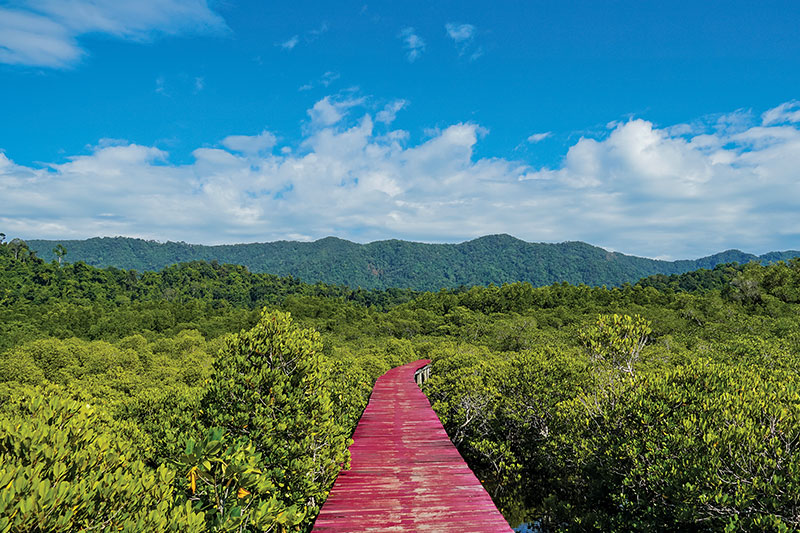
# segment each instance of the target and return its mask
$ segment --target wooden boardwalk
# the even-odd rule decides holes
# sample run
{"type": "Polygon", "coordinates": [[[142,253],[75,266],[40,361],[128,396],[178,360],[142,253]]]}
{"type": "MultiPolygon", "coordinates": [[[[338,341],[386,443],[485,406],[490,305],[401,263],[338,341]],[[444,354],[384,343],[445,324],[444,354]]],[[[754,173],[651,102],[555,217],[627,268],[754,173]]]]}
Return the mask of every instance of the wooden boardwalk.
{"type": "Polygon", "coordinates": [[[414,372],[431,361],[420,360],[391,370],[378,379],[368,405],[359,422],[350,447],[351,469],[340,473],[314,525],[314,532],[348,532],[373,531],[378,532],[425,531],[469,533],[494,532],[511,532],[510,527],[495,506],[490,497],[454,447],[424,394],[419,389],[414,380],[414,372]]]}

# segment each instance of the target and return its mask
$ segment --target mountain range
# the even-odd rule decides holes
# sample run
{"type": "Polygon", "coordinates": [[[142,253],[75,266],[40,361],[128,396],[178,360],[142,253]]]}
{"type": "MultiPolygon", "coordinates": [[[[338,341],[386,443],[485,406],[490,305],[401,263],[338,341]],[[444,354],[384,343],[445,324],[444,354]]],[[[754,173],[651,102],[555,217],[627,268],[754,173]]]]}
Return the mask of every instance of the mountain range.
{"type": "Polygon", "coordinates": [[[146,271],[159,270],[174,263],[194,261],[212,261],[244,265],[251,271],[293,276],[310,283],[321,282],[373,289],[400,288],[434,291],[461,286],[500,284],[526,280],[537,287],[563,281],[576,284],[616,286],[655,274],[677,274],[730,262],[744,263],[754,261],[769,263],[800,256],[800,251],[772,252],[758,256],[736,250],[730,250],[694,260],[663,261],[622,254],[580,242],[546,243],[529,243],[505,234],[485,236],[458,244],[430,244],[397,240],[387,240],[360,244],[330,236],[313,242],[278,241],[274,242],[208,246],[181,242],[161,242],[125,237],[106,237],[81,240],[29,240],[27,245],[45,259],[55,259],[53,249],[60,243],[68,250],[64,260],[71,262],[83,261],[89,265],[146,271]]]}

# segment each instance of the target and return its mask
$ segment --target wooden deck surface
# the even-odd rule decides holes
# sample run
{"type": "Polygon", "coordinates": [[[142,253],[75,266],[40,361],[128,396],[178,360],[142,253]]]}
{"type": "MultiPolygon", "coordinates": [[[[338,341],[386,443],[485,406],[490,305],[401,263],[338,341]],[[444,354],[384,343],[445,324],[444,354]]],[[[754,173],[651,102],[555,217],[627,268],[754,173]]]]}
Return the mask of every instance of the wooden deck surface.
{"type": "Polygon", "coordinates": [[[428,364],[429,360],[420,360],[391,370],[378,379],[368,405],[359,422],[350,447],[351,469],[340,473],[314,525],[313,532],[378,532],[425,531],[471,533],[494,532],[511,532],[510,527],[449,439],[441,423],[414,381],[414,371],[428,364]]]}

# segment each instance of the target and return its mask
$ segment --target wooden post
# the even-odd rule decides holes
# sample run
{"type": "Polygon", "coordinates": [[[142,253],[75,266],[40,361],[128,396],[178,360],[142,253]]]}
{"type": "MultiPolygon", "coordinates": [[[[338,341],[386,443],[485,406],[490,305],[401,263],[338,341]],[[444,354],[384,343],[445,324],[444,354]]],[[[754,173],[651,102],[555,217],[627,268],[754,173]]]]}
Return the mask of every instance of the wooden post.
{"type": "Polygon", "coordinates": [[[417,385],[420,387],[428,380],[430,379],[431,371],[431,365],[429,364],[421,368],[416,371],[414,375],[414,379],[417,385]]]}

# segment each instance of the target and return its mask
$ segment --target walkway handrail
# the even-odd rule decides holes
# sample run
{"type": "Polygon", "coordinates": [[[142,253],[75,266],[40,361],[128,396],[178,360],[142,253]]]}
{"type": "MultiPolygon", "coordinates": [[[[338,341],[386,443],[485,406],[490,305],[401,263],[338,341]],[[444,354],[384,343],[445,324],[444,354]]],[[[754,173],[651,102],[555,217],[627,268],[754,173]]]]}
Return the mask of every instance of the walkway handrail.
{"type": "Polygon", "coordinates": [[[432,368],[430,363],[415,371],[414,379],[418,386],[420,386],[430,379],[431,371],[432,368]]]}

